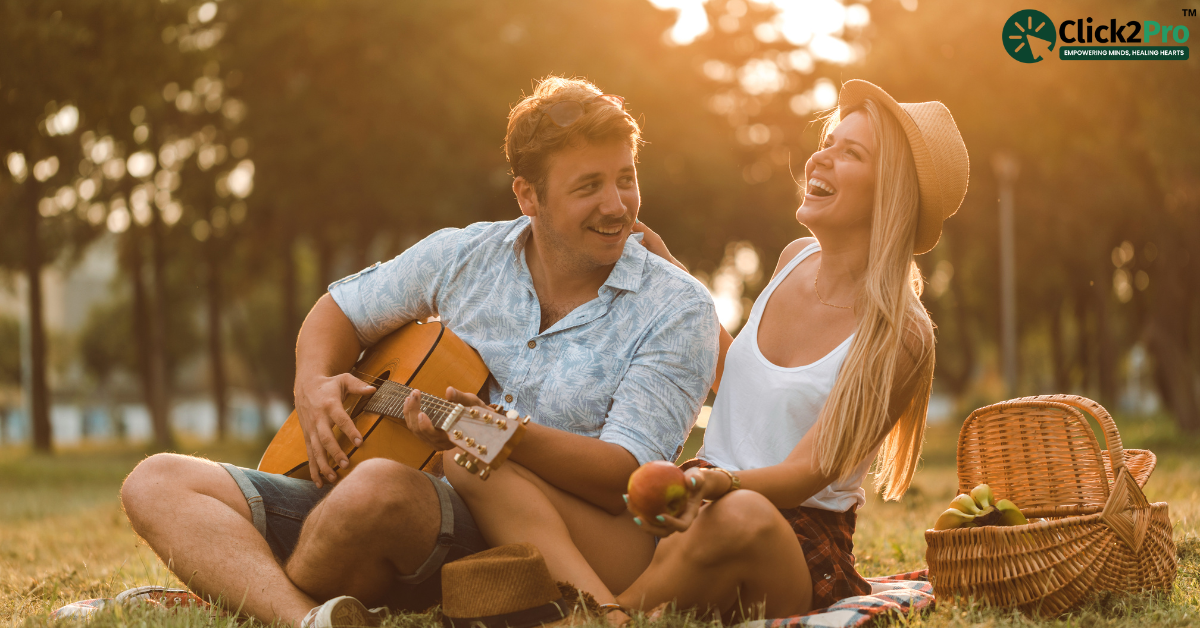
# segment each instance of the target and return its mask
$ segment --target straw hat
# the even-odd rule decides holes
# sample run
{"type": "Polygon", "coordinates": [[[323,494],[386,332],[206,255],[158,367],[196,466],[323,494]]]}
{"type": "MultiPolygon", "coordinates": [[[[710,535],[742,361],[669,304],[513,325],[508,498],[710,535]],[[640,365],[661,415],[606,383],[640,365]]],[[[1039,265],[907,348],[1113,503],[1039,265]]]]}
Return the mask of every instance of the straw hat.
{"type": "Polygon", "coordinates": [[[955,213],[961,204],[967,189],[969,169],[968,153],[959,131],[949,110],[941,102],[899,103],[881,88],[865,80],[849,80],[843,86],[839,96],[839,111],[844,112],[859,106],[867,99],[871,99],[888,111],[900,122],[911,146],[918,176],[920,201],[914,254],[922,254],[932,249],[939,240],[943,221],[955,213]]]}
{"type": "Polygon", "coordinates": [[[448,628],[474,628],[477,623],[487,628],[528,628],[541,625],[553,626],[562,623],[569,615],[569,608],[538,549],[530,543],[515,543],[483,551],[446,564],[442,567],[442,624],[448,628]]]}

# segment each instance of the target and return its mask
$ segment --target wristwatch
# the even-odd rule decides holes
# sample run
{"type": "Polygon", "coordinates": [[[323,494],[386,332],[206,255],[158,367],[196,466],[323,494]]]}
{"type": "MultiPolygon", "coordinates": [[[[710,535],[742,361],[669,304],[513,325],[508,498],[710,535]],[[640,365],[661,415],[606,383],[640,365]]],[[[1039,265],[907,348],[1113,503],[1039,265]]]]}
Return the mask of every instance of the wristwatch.
{"type": "Polygon", "coordinates": [[[713,470],[718,471],[728,476],[731,482],[731,486],[727,493],[741,488],[741,482],[739,477],[736,473],[720,467],[712,467],[713,470]]]}

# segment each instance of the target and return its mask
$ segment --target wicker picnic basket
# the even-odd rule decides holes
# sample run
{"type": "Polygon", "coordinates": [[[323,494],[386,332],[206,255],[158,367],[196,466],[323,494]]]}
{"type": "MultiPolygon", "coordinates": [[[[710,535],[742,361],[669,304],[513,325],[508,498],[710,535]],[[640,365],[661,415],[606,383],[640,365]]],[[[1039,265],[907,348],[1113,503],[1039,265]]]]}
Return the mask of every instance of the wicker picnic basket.
{"type": "Polygon", "coordinates": [[[977,409],[967,418],[960,432],[957,453],[959,493],[965,493],[982,482],[990,486],[996,499],[1011,499],[1032,523],[1010,527],[995,526],[926,531],[927,561],[936,596],[973,597],[986,603],[1054,617],[1079,606],[1091,592],[1170,589],[1178,569],[1167,503],[1149,503],[1141,490],[1154,468],[1157,458],[1148,450],[1123,449],[1117,428],[1108,412],[1095,401],[1072,395],[1049,395],[1016,399],[977,409]],[[1084,413],[1096,420],[1109,448],[1105,457],[1084,413]]]}

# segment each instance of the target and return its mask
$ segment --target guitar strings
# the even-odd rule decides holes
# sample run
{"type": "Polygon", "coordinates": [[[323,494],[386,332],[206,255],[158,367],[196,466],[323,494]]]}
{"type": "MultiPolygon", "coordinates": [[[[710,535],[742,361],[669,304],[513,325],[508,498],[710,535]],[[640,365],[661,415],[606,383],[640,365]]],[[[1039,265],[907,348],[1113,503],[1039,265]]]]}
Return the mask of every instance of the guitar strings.
{"type": "MultiPolygon", "coordinates": [[[[386,405],[394,411],[398,411],[402,408],[403,402],[413,390],[412,388],[396,382],[367,374],[352,368],[350,372],[357,378],[376,387],[378,392],[372,397],[382,397],[379,401],[379,405],[386,405]],[[398,388],[401,394],[394,393],[388,388],[398,388]],[[399,408],[390,402],[394,401],[399,402],[399,408]],[[391,386],[384,388],[385,384],[391,386]]],[[[423,410],[431,409],[446,415],[459,405],[454,404],[434,395],[422,393],[421,405],[423,410]]]]}
{"type": "MultiPolygon", "coordinates": [[[[367,374],[352,368],[350,373],[362,381],[373,384],[377,389],[367,406],[368,411],[387,416],[402,417],[404,403],[413,389],[400,383],[367,374]]],[[[435,426],[444,429],[440,424],[458,405],[436,396],[423,393],[421,401],[422,410],[430,414],[435,421],[435,426]]],[[[492,422],[470,417],[470,413],[464,413],[459,420],[482,426],[489,426],[492,422]]]]}
{"type": "MultiPolygon", "coordinates": [[[[385,410],[384,414],[391,416],[398,412],[402,412],[404,402],[413,389],[402,384],[364,373],[355,369],[351,369],[351,373],[363,382],[372,382],[377,389],[377,394],[373,396],[372,401],[375,401],[375,397],[381,397],[378,402],[369,404],[381,410],[385,410]],[[391,391],[392,387],[400,390],[400,395],[391,391]]],[[[421,403],[423,411],[433,410],[442,415],[447,415],[458,406],[437,396],[423,393],[421,403]]]]}

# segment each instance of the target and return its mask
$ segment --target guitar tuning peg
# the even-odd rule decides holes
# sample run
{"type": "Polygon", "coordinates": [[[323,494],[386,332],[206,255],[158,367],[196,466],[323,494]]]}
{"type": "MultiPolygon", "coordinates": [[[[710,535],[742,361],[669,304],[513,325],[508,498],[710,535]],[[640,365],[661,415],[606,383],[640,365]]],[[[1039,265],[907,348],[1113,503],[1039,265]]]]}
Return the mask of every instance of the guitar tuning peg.
{"type": "Polygon", "coordinates": [[[505,414],[506,417],[510,419],[518,419],[520,415],[516,410],[510,409],[505,414]]]}
{"type": "Polygon", "coordinates": [[[507,421],[504,419],[499,419],[496,424],[499,429],[503,431],[507,429],[507,421]]]}
{"type": "Polygon", "coordinates": [[[465,463],[464,454],[460,453],[456,453],[453,458],[454,462],[460,466],[463,466],[465,463]]]}
{"type": "Polygon", "coordinates": [[[472,418],[478,417],[478,413],[477,409],[473,408],[472,408],[468,410],[468,412],[469,416],[474,417],[472,418]]]}
{"type": "Polygon", "coordinates": [[[527,415],[521,422],[522,425],[527,425],[531,420],[531,415],[527,415]]]}
{"type": "Polygon", "coordinates": [[[481,480],[487,480],[490,475],[491,471],[491,467],[487,467],[479,472],[479,476],[481,480]]]}

